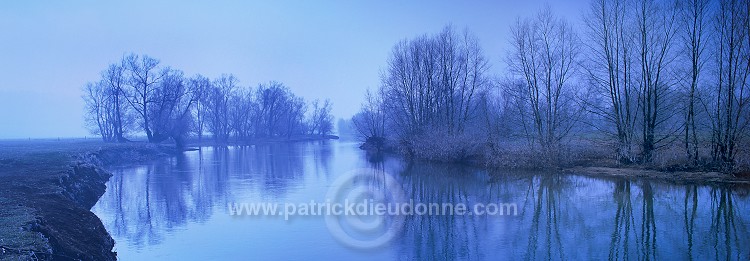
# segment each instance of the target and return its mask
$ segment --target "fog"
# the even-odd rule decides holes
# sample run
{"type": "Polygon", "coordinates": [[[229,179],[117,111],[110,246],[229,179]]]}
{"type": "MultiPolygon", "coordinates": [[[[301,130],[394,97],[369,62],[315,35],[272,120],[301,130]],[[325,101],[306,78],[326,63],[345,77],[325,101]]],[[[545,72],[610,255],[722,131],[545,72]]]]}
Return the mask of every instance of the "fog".
{"type": "MultiPolygon", "coordinates": [[[[129,53],[143,53],[158,58],[164,63],[184,71],[188,76],[200,73],[212,79],[226,73],[233,73],[243,86],[253,86],[270,81],[281,81],[295,93],[309,101],[330,98],[333,104],[333,115],[337,118],[350,118],[360,107],[365,90],[380,87],[380,73],[386,66],[387,58],[395,42],[438,30],[449,24],[459,29],[466,28],[475,33],[491,64],[490,74],[500,73],[509,45],[510,27],[517,17],[531,15],[544,5],[544,1],[500,1],[469,4],[445,1],[398,3],[365,3],[345,1],[311,2],[278,1],[268,2],[221,2],[199,3],[173,1],[154,3],[147,1],[104,3],[93,1],[55,2],[36,2],[18,1],[0,3],[0,138],[46,138],[91,136],[84,126],[82,89],[87,82],[97,78],[102,69],[129,53]]],[[[580,10],[587,8],[587,1],[561,1],[549,3],[555,11],[575,23],[580,22],[580,10]]]]}

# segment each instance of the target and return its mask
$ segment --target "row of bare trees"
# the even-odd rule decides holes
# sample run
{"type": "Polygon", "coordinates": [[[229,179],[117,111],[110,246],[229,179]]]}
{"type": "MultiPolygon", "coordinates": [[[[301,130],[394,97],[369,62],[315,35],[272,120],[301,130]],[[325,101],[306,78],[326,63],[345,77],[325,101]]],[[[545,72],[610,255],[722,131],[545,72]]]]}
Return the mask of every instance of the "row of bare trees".
{"type": "Polygon", "coordinates": [[[105,142],[125,142],[129,136],[145,134],[149,142],[157,143],[170,139],[181,146],[188,137],[195,135],[201,141],[205,134],[211,134],[216,142],[227,142],[231,137],[241,141],[256,138],[290,138],[295,135],[309,134],[328,135],[333,130],[330,100],[322,102],[315,100],[312,104],[312,112],[306,117],[307,105],[303,99],[295,95],[281,83],[275,82],[260,85],[256,88],[241,87],[238,80],[232,75],[223,75],[213,80],[201,75],[186,78],[181,71],[161,66],[159,60],[146,56],[130,54],[101,73],[101,80],[85,85],[83,98],[86,105],[86,121],[92,132],[101,136],[105,142]]]}
{"type": "MultiPolygon", "coordinates": [[[[362,111],[353,117],[353,122],[359,133],[366,137],[382,140],[387,135],[391,135],[403,143],[414,143],[414,137],[437,132],[447,136],[459,135],[474,128],[473,124],[476,120],[476,112],[481,96],[489,89],[490,81],[486,72],[489,66],[476,37],[467,31],[459,33],[450,27],[446,27],[439,34],[422,36],[415,39],[402,41],[394,47],[386,70],[382,76],[382,87],[376,92],[368,93],[366,103],[362,111]]],[[[415,148],[408,145],[406,149],[412,150],[415,148]]]]}
{"type": "Polygon", "coordinates": [[[621,160],[650,162],[656,149],[673,145],[676,140],[681,140],[686,158],[695,164],[709,160],[730,166],[736,159],[737,143],[747,139],[748,111],[747,75],[750,70],[750,16],[750,3],[745,0],[718,0],[654,1],[650,0],[612,1],[597,0],[592,2],[586,21],[590,47],[589,75],[601,98],[595,112],[608,123],[618,143],[617,153],[621,160]]]}
{"type": "Polygon", "coordinates": [[[593,111],[602,120],[609,123],[601,126],[616,137],[617,154],[620,161],[629,162],[638,160],[650,162],[656,149],[670,144],[676,137],[677,132],[686,126],[679,121],[680,93],[680,78],[685,77],[679,66],[678,60],[681,47],[677,43],[683,32],[680,27],[687,24],[677,18],[681,8],[676,2],[661,1],[593,1],[590,12],[586,17],[591,56],[585,62],[589,63],[588,75],[600,99],[594,101],[593,111]]]}
{"type": "Polygon", "coordinates": [[[502,143],[499,139],[523,138],[532,152],[548,158],[559,157],[572,141],[591,140],[604,141],[613,152],[613,158],[623,163],[651,163],[663,153],[681,150],[683,164],[732,167],[743,144],[749,140],[748,131],[750,94],[747,89],[750,66],[750,1],[746,0],[591,0],[589,10],[583,13],[581,23],[572,23],[555,15],[548,6],[534,16],[520,19],[511,27],[510,49],[506,58],[507,70],[497,81],[490,81],[487,72],[488,65],[476,38],[467,32],[460,34],[448,27],[436,35],[418,37],[395,45],[382,79],[381,88],[374,94],[369,92],[362,111],[353,118],[354,124],[364,137],[378,136],[390,139],[398,147],[414,147],[413,142],[426,133],[439,133],[442,141],[471,132],[474,139],[495,146],[502,143]]]}
{"type": "Polygon", "coordinates": [[[183,142],[190,124],[192,109],[199,98],[197,93],[185,84],[183,72],[167,67],[159,67],[159,61],[150,57],[131,54],[123,58],[121,62],[109,66],[107,70],[102,71],[100,81],[88,83],[85,87],[84,99],[87,111],[86,119],[93,132],[100,135],[105,141],[120,142],[127,141],[126,136],[140,126],[150,142],[159,142],[172,138],[178,143],[183,142]]]}

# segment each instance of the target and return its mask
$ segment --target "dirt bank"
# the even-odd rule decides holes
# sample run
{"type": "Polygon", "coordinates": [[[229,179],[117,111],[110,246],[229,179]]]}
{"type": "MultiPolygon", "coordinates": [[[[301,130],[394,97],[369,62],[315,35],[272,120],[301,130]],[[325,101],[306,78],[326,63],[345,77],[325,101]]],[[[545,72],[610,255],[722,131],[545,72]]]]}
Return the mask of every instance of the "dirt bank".
{"type": "Polygon", "coordinates": [[[750,178],[724,173],[717,172],[681,171],[671,171],[673,172],[652,170],[643,168],[631,168],[599,167],[573,167],[562,170],[566,173],[596,177],[614,177],[630,179],[645,179],[662,180],[680,184],[696,184],[719,183],[737,184],[745,186],[750,184],[750,178]]]}
{"type": "Polygon", "coordinates": [[[102,168],[114,164],[142,162],[174,153],[174,148],[144,144],[108,144],[92,141],[1,141],[0,146],[0,202],[3,206],[0,210],[0,260],[116,260],[116,253],[112,252],[114,242],[99,219],[90,210],[106,189],[105,184],[112,175],[102,168]]]}

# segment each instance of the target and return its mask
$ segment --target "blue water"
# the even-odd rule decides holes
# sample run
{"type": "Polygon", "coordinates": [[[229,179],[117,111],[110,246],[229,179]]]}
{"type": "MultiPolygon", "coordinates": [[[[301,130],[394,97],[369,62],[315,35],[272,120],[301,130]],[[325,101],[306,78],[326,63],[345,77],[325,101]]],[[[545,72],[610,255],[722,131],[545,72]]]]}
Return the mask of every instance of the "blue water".
{"type": "Polygon", "coordinates": [[[397,158],[374,158],[359,150],[355,142],[325,141],[319,142],[232,147],[207,147],[138,166],[112,168],[114,175],[107,184],[107,190],[92,211],[100,218],[116,242],[115,250],[121,260],[415,260],[573,259],[701,260],[710,259],[750,260],[750,190],[741,187],[710,185],[680,185],[644,180],[603,179],[543,172],[490,172],[464,166],[403,161],[397,158]],[[405,215],[393,238],[383,245],[368,249],[355,248],[333,235],[323,216],[293,216],[288,220],[278,216],[238,216],[230,214],[229,204],[247,202],[295,203],[324,202],[337,178],[362,168],[392,177],[407,200],[418,202],[461,203],[514,203],[517,207],[517,215],[405,215]]]}

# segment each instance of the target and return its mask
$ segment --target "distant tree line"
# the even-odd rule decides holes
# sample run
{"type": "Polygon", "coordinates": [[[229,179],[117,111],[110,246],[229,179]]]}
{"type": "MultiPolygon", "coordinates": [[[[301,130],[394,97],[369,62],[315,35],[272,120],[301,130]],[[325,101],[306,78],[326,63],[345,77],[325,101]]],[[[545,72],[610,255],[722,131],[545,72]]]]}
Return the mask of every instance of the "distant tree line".
{"type": "Polygon", "coordinates": [[[160,61],[146,55],[130,54],[117,63],[112,64],[101,73],[101,79],[85,84],[83,97],[86,108],[86,122],[92,132],[99,135],[106,142],[123,142],[135,135],[145,135],[149,142],[156,143],[171,140],[181,146],[190,137],[194,136],[201,140],[208,134],[217,142],[227,142],[231,139],[242,140],[265,138],[290,138],[296,135],[329,135],[333,129],[332,103],[328,100],[312,102],[312,109],[308,112],[308,105],[303,98],[296,96],[283,83],[275,82],[261,84],[255,88],[241,87],[238,80],[231,74],[226,74],[212,80],[202,75],[186,77],[182,71],[160,65],[160,61]]]}
{"type": "Polygon", "coordinates": [[[438,34],[423,36],[400,42],[394,46],[378,90],[368,92],[362,110],[351,119],[362,137],[410,155],[446,161],[480,159],[490,162],[514,151],[555,165],[585,153],[574,149],[585,143],[590,148],[605,148],[604,155],[620,164],[675,164],[684,167],[708,167],[731,171],[739,165],[750,166],[748,125],[750,121],[748,80],[750,62],[750,0],[693,0],[671,1],[643,0],[592,0],[579,28],[545,8],[532,17],[518,19],[511,29],[511,48],[504,62],[506,71],[498,76],[488,75],[489,64],[476,39],[469,31],[458,33],[449,26],[438,34]]]}

